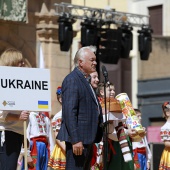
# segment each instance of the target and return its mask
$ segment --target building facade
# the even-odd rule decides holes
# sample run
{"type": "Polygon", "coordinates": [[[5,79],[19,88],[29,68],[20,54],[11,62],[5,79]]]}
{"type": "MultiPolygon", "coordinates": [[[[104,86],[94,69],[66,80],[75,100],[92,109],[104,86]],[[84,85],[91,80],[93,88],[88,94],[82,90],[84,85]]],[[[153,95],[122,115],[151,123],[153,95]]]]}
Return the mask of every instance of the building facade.
{"type": "Polygon", "coordinates": [[[170,45],[169,47],[170,39],[170,29],[169,16],[170,2],[167,0],[138,0],[132,1],[130,0],[128,6],[129,4],[129,11],[140,14],[149,15],[150,17],[148,22],[153,30],[152,39],[152,51],[147,61],[140,60],[140,56],[138,51],[138,47],[135,48],[133,52],[132,62],[133,74],[132,79],[132,83],[136,87],[133,95],[135,99],[135,95],[137,99],[137,105],[141,110],[143,114],[143,124],[145,127],[150,126],[160,126],[166,121],[162,117],[162,111],[161,106],[165,101],[169,101],[170,97],[169,92],[170,94],[170,74],[169,70],[170,62],[169,58],[170,54],[170,45]]]}
{"type": "MultiPolygon", "coordinates": [[[[161,112],[161,105],[164,101],[169,99],[169,89],[170,79],[169,66],[170,62],[169,57],[169,45],[170,41],[169,37],[170,33],[169,12],[170,5],[168,0],[141,0],[115,1],[107,0],[109,1],[102,0],[98,3],[94,0],[71,0],[73,1],[65,0],[64,2],[96,8],[101,8],[105,9],[109,8],[114,9],[117,11],[128,12],[136,14],[150,15],[149,21],[154,31],[152,42],[152,53],[147,61],[140,60],[140,56],[138,51],[137,30],[135,27],[133,33],[134,37],[133,42],[133,49],[130,54],[130,58],[126,59],[120,59],[118,64],[110,64],[100,63],[100,80],[104,80],[101,71],[101,66],[105,64],[108,71],[110,80],[116,86],[116,93],[127,92],[131,100],[134,107],[138,107],[142,110],[144,119],[143,120],[144,126],[149,126],[159,123],[158,118],[162,123],[161,112]]],[[[27,22],[21,22],[9,21],[1,19],[0,22],[0,53],[2,53],[6,48],[13,47],[20,50],[30,63],[32,67],[49,68],[51,73],[51,88],[52,108],[51,115],[53,115],[62,108],[56,101],[56,97],[55,92],[57,87],[60,86],[64,78],[73,68],[73,59],[75,54],[79,47],[80,37],[80,22],[74,24],[75,36],[77,34],[69,51],[65,52],[60,51],[60,46],[58,40],[58,17],[55,13],[55,8],[54,3],[58,3],[63,2],[58,0],[41,0],[37,1],[29,0],[27,3],[27,22]]]]}
{"type": "MultiPolygon", "coordinates": [[[[58,3],[61,1],[55,0],[40,0],[36,1],[32,0],[27,0],[27,22],[20,22],[1,19],[0,22],[0,53],[2,53],[5,49],[10,48],[15,48],[21,51],[26,59],[27,59],[33,68],[37,67],[50,69],[51,77],[51,90],[52,110],[50,114],[53,115],[61,109],[61,107],[57,101],[56,96],[56,90],[59,85],[60,87],[64,78],[70,71],[71,65],[70,67],[71,62],[70,51],[66,52],[61,52],[58,40],[58,16],[56,16],[55,11],[54,3],[58,3]]],[[[69,0],[64,2],[71,2],[69,0]]]]}

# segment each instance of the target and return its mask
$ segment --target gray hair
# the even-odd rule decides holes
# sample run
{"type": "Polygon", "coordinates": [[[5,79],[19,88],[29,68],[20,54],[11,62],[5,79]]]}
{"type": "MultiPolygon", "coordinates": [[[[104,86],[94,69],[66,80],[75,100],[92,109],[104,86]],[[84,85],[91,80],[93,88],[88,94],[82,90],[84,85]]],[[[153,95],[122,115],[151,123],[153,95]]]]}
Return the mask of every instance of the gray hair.
{"type": "Polygon", "coordinates": [[[75,66],[78,66],[78,62],[80,58],[81,59],[83,60],[84,59],[84,55],[87,49],[93,52],[94,53],[96,53],[96,49],[97,51],[96,46],[85,46],[87,47],[83,47],[78,50],[75,56],[74,61],[75,66]]]}

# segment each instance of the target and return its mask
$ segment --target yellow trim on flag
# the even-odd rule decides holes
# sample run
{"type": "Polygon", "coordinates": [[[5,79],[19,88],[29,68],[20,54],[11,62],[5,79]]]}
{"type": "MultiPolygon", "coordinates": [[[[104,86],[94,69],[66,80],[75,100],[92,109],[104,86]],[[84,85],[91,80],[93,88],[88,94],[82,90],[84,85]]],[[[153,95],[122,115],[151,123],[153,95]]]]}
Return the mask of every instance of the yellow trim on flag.
{"type": "Polygon", "coordinates": [[[38,108],[41,109],[48,109],[48,105],[38,105],[38,108]]]}

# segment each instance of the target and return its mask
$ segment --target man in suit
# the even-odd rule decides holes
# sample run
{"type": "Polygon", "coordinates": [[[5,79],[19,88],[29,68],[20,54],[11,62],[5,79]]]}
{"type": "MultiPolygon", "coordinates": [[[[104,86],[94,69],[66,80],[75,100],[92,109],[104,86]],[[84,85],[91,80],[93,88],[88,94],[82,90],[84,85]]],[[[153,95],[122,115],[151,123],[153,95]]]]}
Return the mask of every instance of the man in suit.
{"type": "Polygon", "coordinates": [[[75,56],[74,62],[76,67],[69,75],[67,75],[62,84],[62,121],[60,130],[58,134],[57,139],[62,140],[60,141],[65,141],[66,145],[66,170],[89,170],[92,156],[93,148],[93,142],[100,142],[102,137],[102,130],[100,125],[103,121],[101,108],[97,98],[89,82],[90,78],[90,73],[95,72],[97,63],[95,53],[95,48],[91,46],[83,47],[79,49],[75,56]]]}

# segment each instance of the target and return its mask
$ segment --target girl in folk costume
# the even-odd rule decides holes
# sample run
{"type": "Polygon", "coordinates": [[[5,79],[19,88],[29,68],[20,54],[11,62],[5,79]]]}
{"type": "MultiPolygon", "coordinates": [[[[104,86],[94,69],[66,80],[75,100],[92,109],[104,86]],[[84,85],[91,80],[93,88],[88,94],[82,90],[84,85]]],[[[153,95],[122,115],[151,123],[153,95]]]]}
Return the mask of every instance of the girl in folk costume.
{"type": "MultiPolygon", "coordinates": [[[[110,153],[109,154],[109,160],[107,164],[107,170],[114,170],[112,169],[119,170],[134,170],[134,164],[132,156],[132,151],[131,144],[129,141],[128,135],[132,137],[132,136],[136,135],[136,132],[132,130],[126,130],[123,125],[126,121],[126,117],[122,114],[120,106],[119,107],[119,109],[117,108],[112,107],[113,105],[112,106],[113,103],[117,105],[116,107],[119,105],[118,103],[114,97],[115,97],[115,88],[113,84],[106,84],[106,99],[107,111],[107,115],[109,123],[108,128],[108,144],[110,153]]],[[[99,83],[97,91],[100,97],[102,98],[101,103],[102,108],[104,108],[104,83],[99,83]]],[[[105,114],[103,118],[105,122],[105,114]]]]}
{"type": "Polygon", "coordinates": [[[166,122],[161,128],[161,133],[160,131],[161,138],[164,143],[165,147],[162,153],[162,155],[160,161],[159,170],[169,170],[170,168],[170,102],[165,102],[162,106],[162,107],[164,113],[164,117],[165,117],[167,121],[166,122]]]}
{"type": "MultiPolygon", "coordinates": [[[[145,135],[140,141],[135,141],[135,139],[133,139],[132,146],[133,144],[134,157],[134,161],[138,163],[139,164],[136,164],[137,169],[139,167],[140,170],[149,170],[150,168],[150,164],[152,156],[146,137],[145,135]]],[[[138,109],[134,109],[138,118],[139,118],[140,124],[141,122],[141,111],[138,109]]]]}
{"type": "MultiPolygon", "coordinates": [[[[91,162],[91,170],[102,170],[103,167],[102,162],[102,155],[101,157],[102,153],[103,143],[102,141],[99,143],[95,143],[93,146],[93,156],[91,162]]],[[[91,85],[94,90],[94,91],[96,95],[96,90],[98,86],[99,81],[98,77],[98,73],[96,72],[94,72],[89,75],[91,76],[90,83],[91,85]]]]}
{"type": "MultiPolygon", "coordinates": [[[[54,145],[51,132],[50,120],[49,119],[43,112],[30,112],[29,121],[29,123],[27,129],[27,137],[30,144],[30,154],[32,158],[34,166],[34,168],[29,168],[28,166],[28,169],[35,170],[47,170],[49,156],[50,152],[53,148],[54,145]]],[[[24,162],[22,168],[23,170],[24,168],[24,162]]]]}
{"type": "MultiPolygon", "coordinates": [[[[60,142],[60,141],[56,139],[56,143],[54,148],[50,157],[50,159],[48,163],[48,166],[56,170],[64,170],[66,165],[65,148],[65,144],[64,142],[60,142]]],[[[55,134],[55,138],[56,137],[60,128],[61,124],[62,110],[61,110],[53,117],[52,122],[52,127],[55,134]]],[[[62,104],[61,91],[61,87],[58,87],[56,92],[57,96],[57,98],[60,104],[62,104]]]]}

